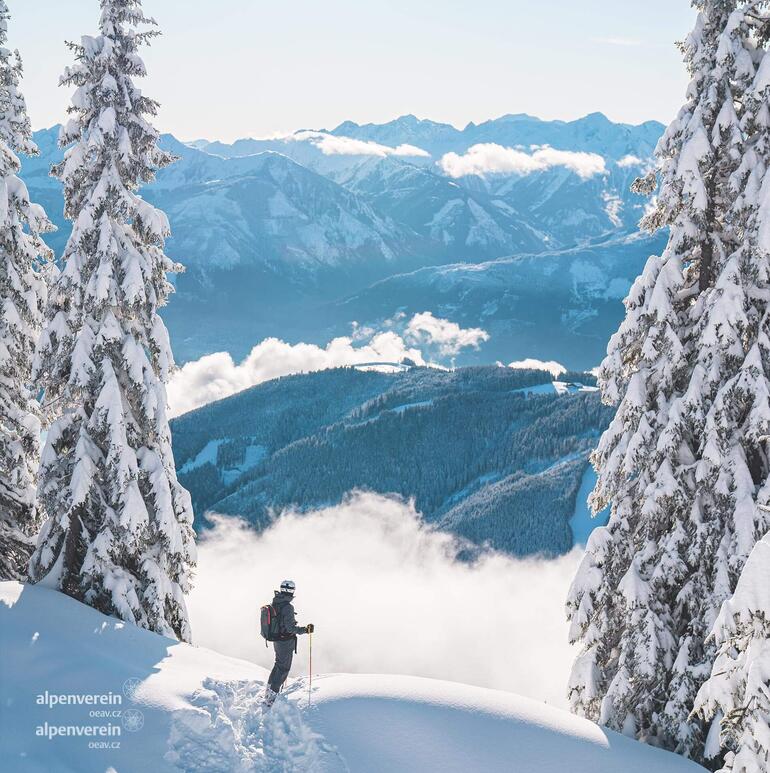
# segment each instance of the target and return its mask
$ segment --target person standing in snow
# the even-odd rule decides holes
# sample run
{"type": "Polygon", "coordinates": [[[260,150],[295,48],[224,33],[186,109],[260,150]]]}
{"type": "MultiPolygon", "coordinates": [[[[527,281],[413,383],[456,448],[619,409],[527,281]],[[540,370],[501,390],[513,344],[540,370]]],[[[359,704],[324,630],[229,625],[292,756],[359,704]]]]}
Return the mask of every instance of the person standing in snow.
{"type": "Polygon", "coordinates": [[[297,636],[301,634],[311,634],[314,630],[313,623],[306,626],[298,626],[293,605],[295,590],[295,583],[291,580],[286,580],[281,583],[280,590],[275,592],[272,604],[278,619],[279,639],[273,642],[275,653],[275,664],[269,676],[266,697],[266,702],[271,705],[288,677],[291,667],[294,654],[297,648],[297,636]]]}

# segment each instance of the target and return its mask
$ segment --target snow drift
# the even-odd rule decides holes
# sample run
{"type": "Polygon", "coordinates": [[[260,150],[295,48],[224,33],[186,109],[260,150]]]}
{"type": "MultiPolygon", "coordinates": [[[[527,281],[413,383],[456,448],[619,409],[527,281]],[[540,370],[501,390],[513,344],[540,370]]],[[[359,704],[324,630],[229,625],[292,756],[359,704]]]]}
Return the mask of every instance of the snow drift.
{"type": "Polygon", "coordinates": [[[53,590],[0,582],[0,714],[0,762],[7,773],[101,773],[112,769],[125,773],[187,771],[192,773],[346,771],[418,773],[482,770],[524,773],[685,773],[702,769],[678,757],[642,745],[553,708],[501,692],[411,677],[327,675],[314,680],[311,706],[304,679],[293,680],[272,711],[264,716],[259,700],[266,672],[256,665],[171,640],[109,618],[53,590]],[[119,731],[109,736],[53,733],[51,728],[77,728],[118,726],[119,731]],[[101,696],[112,703],[97,703],[101,696]]]}

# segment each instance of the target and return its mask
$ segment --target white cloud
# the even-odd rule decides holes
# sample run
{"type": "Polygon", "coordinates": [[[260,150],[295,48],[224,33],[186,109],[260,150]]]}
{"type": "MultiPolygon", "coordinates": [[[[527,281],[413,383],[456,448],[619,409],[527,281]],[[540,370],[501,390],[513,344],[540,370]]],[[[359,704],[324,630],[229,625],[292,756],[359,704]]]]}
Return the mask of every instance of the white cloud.
{"type": "Polygon", "coordinates": [[[600,156],[593,153],[558,150],[547,146],[536,147],[531,153],[493,143],[484,143],[472,146],[462,155],[452,152],[444,155],[439,163],[444,172],[454,178],[472,175],[498,174],[502,173],[524,175],[542,171],[558,166],[567,168],[584,179],[606,172],[605,160],[600,156]]]}
{"type": "Polygon", "coordinates": [[[459,325],[448,320],[434,317],[431,312],[424,312],[415,315],[409,322],[406,328],[405,337],[409,341],[419,344],[437,345],[441,354],[445,356],[453,356],[459,353],[461,349],[470,347],[477,349],[482,342],[489,340],[489,334],[481,328],[471,328],[463,329],[459,325]]]}
{"type": "Polygon", "coordinates": [[[507,367],[515,369],[528,369],[543,370],[549,372],[556,378],[568,371],[561,363],[554,361],[544,361],[533,358],[528,358],[523,360],[511,362],[507,367]]]}
{"type": "MultiPolygon", "coordinates": [[[[304,515],[285,514],[260,536],[233,518],[221,518],[200,540],[197,576],[189,604],[196,644],[270,667],[272,654],[258,634],[258,608],[271,600],[273,589],[286,577],[297,582],[296,607],[300,624],[314,622],[313,658],[314,672],[399,673],[444,679],[507,690],[562,706],[573,653],[568,643],[563,603],[581,555],[577,551],[556,560],[520,560],[492,553],[471,564],[456,560],[458,544],[452,537],[426,527],[411,506],[379,495],[357,494],[339,506],[304,515]]],[[[292,676],[307,674],[307,641],[302,636],[292,676]]]]}
{"type": "Polygon", "coordinates": [[[381,331],[355,326],[352,336],[335,338],[325,346],[303,343],[291,344],[276,338],[269,338],[256,345],[242,362],[236,363],[228,352],[214,353],[187,363],[177,370],[168,386],[169,411],[171,416],[176,416],[268,380],[292,374],[370,363],[399,363],[408,358],[418,365],[438,365],[429,361],[427,351],[432,350],[443,357],[454,356],[464,347],[476,347],[490,336],[481,329],[464,329],[452,322],[424,313],[415,315],[407,324],[402,316],[388,322],[389,326],[405,328],[403,334],[394,329],[381,331]]]}
{"type": "Polygon", "coordinates": [[[323,155],[368,156],[384,157],[389,156],[414,157],[430,157],[430,153],[416,146],[405,144],[394,147],[384,145],[371,141],[366,141],[348,137],[328,134],[321,132],[303,131],[297,133],[286,139],[291,139],[301,141],[308,140],[322,151],[323,155]]]}
{"type": "Polygon", "coordinates": [[[364,345],[355,346],[352,337],[342,337],[334,339],[324,347],[306,343],[290,344],[275,338],[269,338],[256,345],[241,363],[236,364],[227,352],[215,353],[185,364],[174,374],[168,389],[171,416],[175,416],[210,402],[218,400],[268,380],[295,373],[308,372],[372,362],[399,362],[408,357],[419,365],[427,365],[419,349],[409,347],[401,336],[393,331],[375,333],[364,345]]]}
{"type": "Polygon", "coordinates": [[[638,157],[634,155],[629,154],[622,158],[617,162],[618,166],[626,168],[636,166],[642,166],[644,163],[644,161],[638,157]]]}

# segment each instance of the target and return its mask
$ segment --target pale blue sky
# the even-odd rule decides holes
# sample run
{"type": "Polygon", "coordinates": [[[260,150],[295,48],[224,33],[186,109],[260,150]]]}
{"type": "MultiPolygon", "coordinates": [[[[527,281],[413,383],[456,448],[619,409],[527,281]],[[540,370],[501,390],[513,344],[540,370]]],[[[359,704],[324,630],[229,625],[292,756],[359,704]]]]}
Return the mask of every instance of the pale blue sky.
{"type": "MultiPolygon", "coordinates": [[[[684,37],[694,19],[688,0],[326,0],[144,0],[145,11],[159,21],[164,34],[145,55],[150,74],[143,86],[145,93],[163,102],[158,126],[185,139],[260,136],[307,127],[328,129],[346,119],[381,122],[407,112],[460,126],[508,113],[525,112],[545,118],[575,118],[598,109],[617,121],[671,120],[682,99],[687,80],[674,41],[684,37]]],[[[62,121],[69,94],[55,85],[62,68],[72,60],[62,41],[95,32],[99,0],[7,0],[12,14],[9,45],[20,48],[26,64],[25,91],[35,128],[62,121]]]]}

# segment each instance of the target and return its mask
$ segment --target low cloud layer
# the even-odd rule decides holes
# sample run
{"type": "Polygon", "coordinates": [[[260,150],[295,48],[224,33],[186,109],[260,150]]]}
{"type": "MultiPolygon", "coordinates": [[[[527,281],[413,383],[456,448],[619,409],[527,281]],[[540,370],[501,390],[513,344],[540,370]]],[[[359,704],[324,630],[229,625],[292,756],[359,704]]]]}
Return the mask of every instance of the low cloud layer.
{"type": "Polygon", "coordinates": [[[308,140],[318,148],[324,155],[369,156],[384,157],[388,156],[407,157],[430,157],[430,153],[423,149],[409,144],[402,144],[396,147],[392,147],[374,142],[319,132],[312,132],[308,131],[295,133],[291,138],[297,140],[308,140]]]}
{"type": "Polygon", "coordinates": [[[526,175],[547,170],[556,167],[565,167],[582,178],[588,178],[606,172],[605,160],[600,156],[593,153],[558,150],[548,146],[536,147],[531,153],[493,143],[484,143],[472,146],[462,155],[453,152],[444,155],[439,163],[446,174],[455,178],[471,175],[508,174],[526,175]]]}
{"type": "Polygon", "coordinates": [[[384,331],[356,328],[353,336],[335,338],[325,346],[303,343],[291,344],[276,338],[269,338],[256,345],[242,362],[236,363],[228,352],[218,352],[187,363],[175,373],[168,386],[170,416],[176,416],[266,381],[286,375],[368,363],[399,363],[408,358],[418,365],[436,364],[430,358],[454,356],[467,347],[476,348],[490,336],[479,328],[465,329],[448,320],[437,318],[427,312],[415,315],[410,321],[401,316],[387,322],[390,329],[384,331]]]}
{"type": "MultiPolygon", "coordinates": [[[[580,558],[577,551],[556,560],[518,560],[492,553],[473,565],[456,561],[458,545],[452,537],[426,528],[412,506],[374,494],[357,494],[341,505],[305,515],[285,514],[267,531],[259,536],[236,519],[217,518],[215,527],[200,540],[198,573],[189,603],[196,644],[271,667],[273,657],[258,634],[258,609],[271,600],[273,589],[287,577],[297,582],[296,606],[300,623],[313,622],[317,628],[313,643],[314,672],[401,673],[450,680],[510,691],[565,707],[565,687],[573,654],[568,642],[563,602],[580,558]]],[[[292,676],[307,674],[307,639],[302,637],[292,676]]]]}

